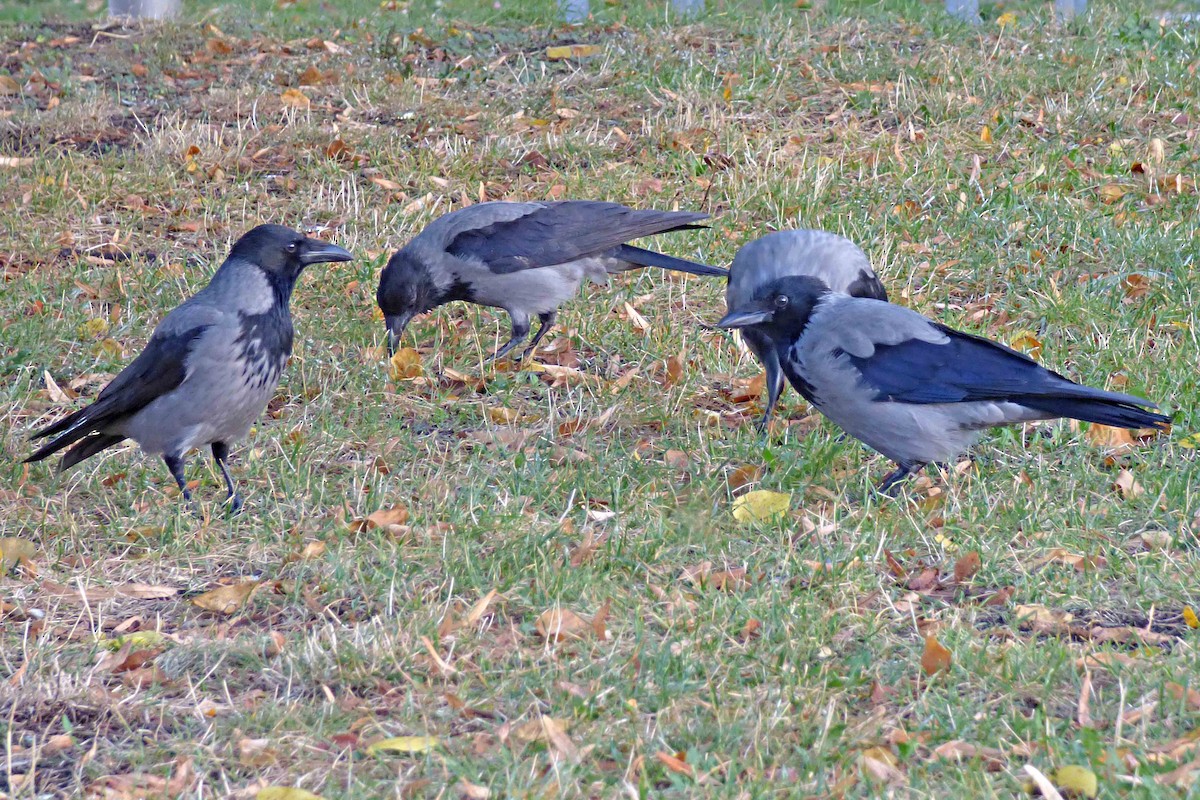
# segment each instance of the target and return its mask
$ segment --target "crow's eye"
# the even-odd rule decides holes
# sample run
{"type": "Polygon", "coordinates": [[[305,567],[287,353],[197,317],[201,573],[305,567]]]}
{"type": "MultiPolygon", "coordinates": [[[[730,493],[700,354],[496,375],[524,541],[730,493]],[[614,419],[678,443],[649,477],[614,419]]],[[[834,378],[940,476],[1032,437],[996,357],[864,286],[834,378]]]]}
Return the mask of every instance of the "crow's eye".
{"type": "Polygon", "coordinates": [[[295,253],[298,249],[299,243],[295,241],[291,241],[286,247],[287,252],[291,253],[295,253]]]}
{"type": "Polygon", "coordinates": [[[787,307],[789,303],[789,297],[785,295],[779,295],[774,299],[774,304],[777,309],[783,309],[787,307]]]}

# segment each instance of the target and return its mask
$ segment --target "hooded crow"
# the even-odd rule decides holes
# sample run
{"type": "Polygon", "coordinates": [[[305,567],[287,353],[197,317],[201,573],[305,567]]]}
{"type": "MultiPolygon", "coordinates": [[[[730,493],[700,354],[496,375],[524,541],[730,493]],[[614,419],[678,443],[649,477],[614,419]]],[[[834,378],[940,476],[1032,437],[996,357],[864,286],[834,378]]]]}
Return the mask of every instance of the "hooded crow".
{"type": "Polygon", "coordinates": [[[628,240],[666,232],[704,227],[694,224],[708,217],[704,213],[636,210],[615,203],[592,201],[526,202],[493,201],[462,208],[436,219],[389,260],[380,278],[376,299],[385,317],[390,353],[408,324],[417,315],[456,300],[506,309],[511,319],[511,338],[488,359],[503,357],[528,337],[532,315],[537,315],[541,325],[524,354],[532,351],[555,322],[558,307],[577,293],[585,278],[604,284],[609,274],[648,266],[706,276],[727,276],[729,271],[627,245],[628,240]]]}
{"type": "MultiPolygon", "coordinates": [[[[818,279],[832,292],[887,301],[886,291],[874,272],[865,253],[849,239],[823,230],[801,229],[770,233],[745,245],[736,253],[730,268],[726,295],[727,309],[738,308],[751,301],[761,287],[779,278],[791,275],[805,275],[818,279]]],[[[784,376],[774,347],[763,333],[753,327],[741,329],[741,336],[766,371],[767,403],[764,415],[758,426],[761,431],[766,431],[784,384],[784,376]]]]}
{"type": "Polygon", "coordinates": [[[856,298],[830,291],[822,281],[805,275],[778,279],[761,287],[750,301],[730,310],[717,326],[755,329],[773,342],[784,373],[795,388],[815,407],[851,435],[897,463],[878,489],[887,494],[904,478],[928,463],[946,462],[970,447],[987,427],[1064,417],[1121,428],[1166,428],[1171,418],[1142,409],[1158,407],[1143,398],[1083,386],[1037,364],[1024,354],[984,338],[952,329],[905,308],[877,300],[856,298]]]}
{"type": "Polygon", "coordinates": [[[242,236],[205,288],[169,313],[155,329],[145,349],[102,390],[92,404],[35,433],[33,439],[53,438],[24,461],[37,462],[73,444],[61,460],[60,471],[130,437],[145,451],[162,457],[186,500],[192,500],[184,478],[184,456],[194,447],[211,446],[212,455],[224,478],[232,511],[242,506],[226,464],[230,443],[244,437],[271,397],[293,346],[293,327],[288,305],[297,279],[306,267],[315,263],[349,261],[353,256],[342,248],[277,225],[260,225],[242,236]]]}

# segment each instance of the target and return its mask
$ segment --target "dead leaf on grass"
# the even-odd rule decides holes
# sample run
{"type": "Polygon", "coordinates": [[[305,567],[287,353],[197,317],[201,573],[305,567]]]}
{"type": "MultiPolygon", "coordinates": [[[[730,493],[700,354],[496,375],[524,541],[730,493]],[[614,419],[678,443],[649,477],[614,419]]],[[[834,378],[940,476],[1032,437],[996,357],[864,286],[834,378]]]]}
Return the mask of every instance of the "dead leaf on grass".
{"type": "Polygon", "coordinates": [[[268,786],[258,791],[255,795],[255,800],[325,800],[325,798],[302,788],[292,787],[268,786]]]}
{"type": "Polygon", "coordinates": [[[295,88],[291,88],[284,91],[280,96],[281,103],[286,107],[294,108],[302,110],[308,110],[311,105],[311,100],[301,91],[295,88]]]}
{"type": "Polygon", "coordinates": [[[952,664],[953,658],[951,651],[943,645],[934,636],[926,636],[924,648],[921,658],[921,667],[926,676],[932,676],[936,673],[949,670],[952,664]]]}
{"type": "Polygon", "coordinates": [[[572,611],[564,609],[550,609],[540,614],[535,623],[536,630],[543,638],[549,641],[562,641],[568,639],[582,639],[588,633],[592,631],[591,623],[572,611]]]}
{"type": "Polygon", "coordinates": [[[367,754],[376,755],[382,753],[411,754],[418,754],[430,752],[440,744],[439,739],[432,736],[421,735],[417,736],[406,736],[392,737],[375,742],[367,747],[367,754]]]}
{"type": "Polygon", "coordinates": [[[36,556],[37,550],[33,543],[24,539],[12,537],[0,538],[0,577],[5,574],[16,565],[23,562],[32,562],[36,556]]]}
{"type": "Polygon", "coordinates": [[[235,584],[221,586],[193,598],[192,603],[202,609],[227,616],[239,612],[246,604],[257,588],[262,585],[262,581],[245,581],[235,584]]]}
{"type": "Polygon", "coordinates": [[[768,522],[780,516],[786,515],[790,511],[791,495],[768,490],[755,490],[746,493],[736,498],[733,504],[733,518],[740,522],[768,522]]]}

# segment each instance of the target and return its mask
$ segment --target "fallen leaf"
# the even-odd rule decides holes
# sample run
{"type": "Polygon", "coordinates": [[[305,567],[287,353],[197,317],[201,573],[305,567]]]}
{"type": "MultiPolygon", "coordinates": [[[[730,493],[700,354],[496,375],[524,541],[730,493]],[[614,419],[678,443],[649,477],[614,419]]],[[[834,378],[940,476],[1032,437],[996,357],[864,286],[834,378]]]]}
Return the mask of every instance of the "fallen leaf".
{"type": "Polygon", "coordinates": [[[976,551],[969,551],[961,556],[956,562],[954,566],[954,579],[956,583],[962,583],[975,575],[981,567],[981,559],[980,554],[976,551]]]}
{"type": "Polygon", "coordinates": [[[1028,774],[1038,790],[1046,800],[1063,800],[1062,796],[1057,790],[1051,781],[1039,770],[1031,764],[1024,765],[1024,771],[1028,774]]]}
{"type": "Polygon", "coordinates": [[[656,758],[665,768],[671,772],[693,778],[695,777],[695,773],[694,768],[690,765],[682,757],[665,752],[660,751],[656,753],[656,758]]]}
{"type": "Polygon", "coordinates": [[[389,360],[391,380],[399,381],[423,376],[424,372],[419,354],[414,348],[406,347],[397,351],[389,360]]]}
{"type": "Polygon", "coordinates": [[[326,800],[323,797],[301,788],[291,787],[267,786],[255,793],[255,800],[326,800]]]}
{"type": "Polygon", "coordinates": [[[1020,331],[1009,343],[1010,347],[1024,353],[1034,360],[1039,360],[1043,347],[1042,341],[1031,331],[1020,331]]]}
{"type": "Polygon", "coordinates": [[[1053,782],[1067,797],[1076,797],[1095,798],[1098,791],[1098,781],[1096,775],[1088,768],[1076,765],[1067,765],[1057,769],[1054,774],[1053,782]]]}
{"type": "Polygon", "coordinates": [[[1182,617],[1189,628],[1195,629],[1200,628],[1200,617],[1198,617],[1196,611],[1190,606],[1184,606],[1182,613],[1182,617]]]}
{"type": "Polygon", "coordinates": [[[942,671],[948,671],[952,664],[953,659],[951,651],[945,647],[934,636],[926,636],[923,653],[921,657],[921,668],[928,677],[942,671]]]}
{"type": "Polygon", "coordinates": [[[790,509],[791,499],[790,494],[783,493],[766,490],[754,490],[735,498],[733,505],[733,518],[740,522],[767,522],[782,515],[786,515],[790,509]]]}
{"type": "Polygon", "coordinates": [[[405,524],[409,518],[409,511],[404,505],[398,504],[389,508],[376,510],[365,518],[365,529],[386,528],[405,524]]]}
{"type": "Polygon", "coordinates": [[[428,736],[399,736],[381,740],[368,746],[367,751],[369,755],[384,753],[416,754],[430,752],[439,745],[438,737],[428,736]]]}
{"type": "Polygon", "coordinates": [[[1137,444],[1130,430],[1093,423],[1088,428],[1085,434],[1086,440],[1093,445],[1110,451],[1111,456],[1127,452],[1135,448],[1137,444]]]}
{"type": "Polygon", "coordinates": [[[493,423],[501,425],[508,425],[517,422],[521,417],[521,413],[511,408],[503,407],[487,407],[487,413],[488,417],[493,423]]]}
{"type": "Polygon", "coordinates": [[[13,567],[22,561],[33,561],[36,555],[36,547],[32,542],[19,538],[7,537],[9,538],[0,538],[0,576],[4,575],[13,567]]]}
{"type": "Polygon", "coordinates": [[[1133,499],[1144,493],[1144,489],[1129,470],[1121,470],[1114,482],[1113,487],[1124,500],[1133,499]]]}
{"type": "Polygon", "coordinates": [[[5,95],[16,94],[20,92],[20,85],[13,77],[6,75],[0,75],[0,95],[5,95]]]}
{"type": "Polygon", "coordinates": [[[1102,201],[1106,204],[1113,204],[1119,201],[1129,190],[1129,188],[1120,184],[1110,183],[1100,187],[1098,191],[1102,201]]]}
{"type": "Polygon", "coordinates": [[[1200,711],[1200,690],[1194,689],[1172,682],[1167,682],[1164,687],[1169,695],[1178,701],[1183,701],[1190,711],[1200,711]]]}
{"type": "Polygon", "coordinates": [[[536,718],[528,720],[512,730],[512,737],[523,743],[542,742],[548,742],[548,732],[543,720],[551,719],[556,730],[567,731],[571,725],[565,720],[546,717],[540,715],[536,718]]]}
{"type": "Polygon", "coordinates": [[[271,740],[266,738],[253,739],[249,738],[241,738],[237,743],[238,760],[244,766],[252,768],[260,768],[269,766],[277,762],[280,755],[279,751],[271,746],[271,740]]]}
{"type": "Polygon", "coordinates": [[[257,588],[261,585],[261,581],[246,581],[240,583],[222,586],[204,593],[192,599],[192,603],[199,608],[224,615],[231,615],[241,610],[257,588]]]}
{"type": "Polygon", "coordinates": [[[31,165],[35,163],[35,159],[30,157],[0,156],[0,167],[7,168],[18,168],[31,165]]]}
{"type": "Polygon", "coordinates": [[[663,459],[665,464],[670,467],[676,470],[686,470],[690,465],[690,459],[686,452],[679,450],[672,449],[665,452],[663,459]]]}
{"type": "Polygon", "coordinates": [[[302,110],[308,110],[312,104],[310,100],[301,90],[294,88],[289,88],[280,95],[280,100],[285,107],[296,108],[302,110]]]}
{"type": "Polygon", "coordinates": [[[600,53],[601,49],[598,45],[590,44],[571,44],[573,45],[551,46],[546,48],[546,59],[551,60],[582,59],[591,57],[600,53]]]}
{"type": "Polygon", "coordinates": [[[460,778],[459,782],[454,786],[458,793],[466,800],[488,800],[491,796],[491,792],[488,787],[471,783],[464,778],[460,778]]]}
{"type": "Polygon", "coordinates": [[[877,782],[888,783],[899,783],[904,781],[904,774],[898,767],[898,759],[890,750],[880,747],[873,747],[861,753],[859,759],[859,765],[867,777],[877,782]]]}
{"type": "Polygon", "coordinates": [[[736,494],[742,489],[760,480],[766,470],[760,465],[744,464],[729,472],[726,477],[726,484],[731,494],[736,494]]]}
{"type": "Polygon", "coordinates": [[[557,755],[570,761],[577,761],[579,757],[578,750],[567,735],[564,726],[552,717],[540,716],[539,719],[544,729],[546,740],[557,755]]]}
{"type": "Polygon", "coordinates": [[[629,303],[625,301],[624,306],[624,312],[633,328],[639,333],[646,334],[650,332],[651,326],[644,316],[639,312],[629,303]]]}
{"type": "Polygon", "coordinates": [[[591,631],[591,624],[570,610],[558,609],[550,609],[540,614],[535,623],[535,628],[542,637],[550,641],[561,641],[565,639],[581,639],[586,632],[591,631]]]}

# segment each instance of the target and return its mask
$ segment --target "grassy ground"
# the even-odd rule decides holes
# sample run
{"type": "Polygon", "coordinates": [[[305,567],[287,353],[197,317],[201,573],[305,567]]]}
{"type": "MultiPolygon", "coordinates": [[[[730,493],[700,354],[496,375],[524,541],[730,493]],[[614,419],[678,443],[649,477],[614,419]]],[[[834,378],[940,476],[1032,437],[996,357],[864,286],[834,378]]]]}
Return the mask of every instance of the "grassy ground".
{"type": "Polygon", "coordinates": [[[0,202],[1,545],[6,575],[0,578],[0,797],[254,796],[265,786],[295,786],[330,797],[1010,797],[1022,793],[1027,764],[1064,785],[1061,766],[1086,766],[1106,797],[1195,797],[1200,715],[1195,618],[1200,527],[1195,427],[1200,34],[1123,3],[1097,3],[1089,26],[1065,30],[1050,24],[1048,3],[988,5],[980,28],[959,27],[931,3],[719,3],[694,23],[666,24],[660,3],[601,3],[594,21],[575,29],[553,24],[547,3],[288,2],[189,6],[184,21],[161,30],[96,29],[97,4],[0,2],[0,12],[0,202]],[[483,369],[480,358],[508,335],[503,314],[452,306],[417,321],[406,338],[422,355],[407,377],[390,375],[372,294],[386,256],[432,218],[468,200],[564,196],[711,211],[712,229],[660,240],[670,252],[719,264],[767,229],[820,225],[862,243],[896,300],[952,324],[1041,351],[1041,360],[1074,378],[1159,399],[1177,418],[1173,434],[1110,453],[1078,425],[1041,425],[993,434],[953,473],[923,477],[898,501],[853,503],[888,467],[786,394],[781,423],[765,443],[753,432],[755,363],[728,336],[700,328],[724,312],[720,284],[644,273],[584,292],[538,357],[551,371],[483,369]],[[261,221],[324,227],[359,260],[311,269],[295,294],[296,351],[274,404],[234,457],[248,512],[226,519],[219,476],[193,458],[205,519],[183,513],[165,467],[131,449],[96,459],[65,475],[21,464],[30,431],[95,393],[140,347],[162,314],[204,283],[238,234],[261,221]],[[745,482],[791,496],[791,514],[772,523],[736,522],[730,508],[745,482]],[[588,59],[548,61],[547,46],[596,44],[588,59]]]}

